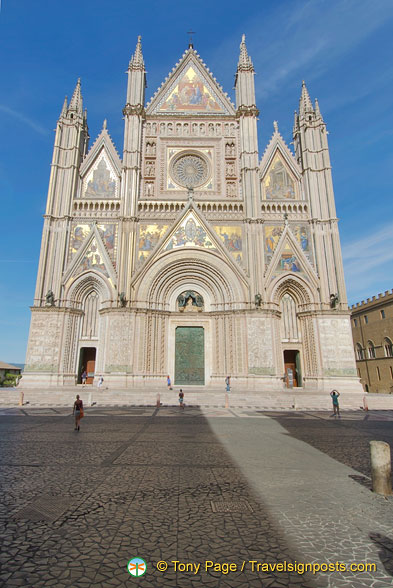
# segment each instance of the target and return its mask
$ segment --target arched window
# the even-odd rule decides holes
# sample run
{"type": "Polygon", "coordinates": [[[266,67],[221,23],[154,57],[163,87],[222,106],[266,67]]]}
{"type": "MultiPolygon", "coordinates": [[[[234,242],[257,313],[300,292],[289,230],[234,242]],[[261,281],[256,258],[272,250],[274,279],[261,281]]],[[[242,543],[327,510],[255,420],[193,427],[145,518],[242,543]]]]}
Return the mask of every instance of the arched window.
{"type": "Polygon", "coordinates": [[[365,359],[364,355],[364,351],[360,343],[357,343],[356,346],[356,354],[357,360],[363,360],[365,359]]]}
{"type": "Polygon", "coordinates": [[[387,337],[384,340],[384,348],[385,356],[388,357],[393,357],[393,345],[391,340],[387,337]]]}
{"type": "Polygon", "coordinates": [[[296,311],[296,304],[294,299],[289,294],[285,294],[282,298],[280,303],[282,315],[281,322],[281,329],[282,339],[286,341],[299,341],[297,318],[296,311]]]}
{"type": "Polygon", "coordinates": [[[84,312],[82,327],[82,338],[89,339],[94,338],[98,336],[98,316],[99,297],[97,292],[93,289],[84,300],[83,308],[84,312]]]}
{"type": "Polygon", "coordinates": [[[369,359],[374,359],[376,358],[375,347],[372,341],[368,341],[367,343],[368,355],[369,359]]]}

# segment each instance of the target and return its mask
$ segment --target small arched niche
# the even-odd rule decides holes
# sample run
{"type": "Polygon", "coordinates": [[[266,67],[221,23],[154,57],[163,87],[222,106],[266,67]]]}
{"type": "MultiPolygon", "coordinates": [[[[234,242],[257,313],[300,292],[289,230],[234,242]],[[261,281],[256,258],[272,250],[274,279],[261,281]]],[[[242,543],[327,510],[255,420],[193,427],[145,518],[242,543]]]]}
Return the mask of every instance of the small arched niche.
{"type": "Polygon", "coordinates": [[[176,302],[177,310],[181,312],[202,312],[204,309],[204,300],[202,296],[198,292],[191,290],[187,290],[178,295],[176,302]]]}

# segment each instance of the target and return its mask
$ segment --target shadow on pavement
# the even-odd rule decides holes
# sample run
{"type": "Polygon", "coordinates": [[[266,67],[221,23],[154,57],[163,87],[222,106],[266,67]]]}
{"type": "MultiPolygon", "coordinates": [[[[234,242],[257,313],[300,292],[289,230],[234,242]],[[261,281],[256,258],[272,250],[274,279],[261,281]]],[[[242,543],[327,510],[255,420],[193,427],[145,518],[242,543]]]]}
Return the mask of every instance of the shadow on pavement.
{"type": "Polygon", "coordinates": [[[0,509],[0,534],[4,539],[0,580],[5,585],[73,587],[141,586],[146,587],[191,588],[195,586],[228,587],[313,587],[326,585],[325,580],[292,571],[252,571],[250,562],[240,571],[243,561],[269,564],[302,562],[302,556],[287,540],[279,526],[256,495],[201,411],[195,408],[179,413],[176,409],[164,408],[150,408],[151,416],[129,416],[126,409],[103,416],[89,408],[79,433],[74,431],[71,416],[40,415],[27,417],[0,417],[1,471],[3,500],[0,509]],[[128,560],[138,556],[147,562],[147,574],[138,578],[131,577],[126,570],[128,560]],[[205,571],[205,561],[236,564],[238,570],[227,573],[211,567],[205,571]],[[175,571],[173,561],[201,564],[199,571],[175,571]],[[155,566],[160,560],[169,563],[167,572],[159,572],[155,566]]]}
{"type": "Polygon", "coordinates": [[[370,533],[369,536],[370,538],[378,548],[378,554],[381,562],[385,570],[389,575],[393,576],[393,540],[381,534],[377,533],[370,533]]]}

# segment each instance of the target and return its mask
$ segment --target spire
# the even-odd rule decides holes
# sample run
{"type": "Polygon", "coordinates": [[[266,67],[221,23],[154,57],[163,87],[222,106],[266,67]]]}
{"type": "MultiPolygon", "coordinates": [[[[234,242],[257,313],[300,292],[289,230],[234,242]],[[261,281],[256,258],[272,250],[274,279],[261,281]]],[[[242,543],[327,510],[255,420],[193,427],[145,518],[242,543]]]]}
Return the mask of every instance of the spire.
{"type": "Polygon", "coordinates": [[[240,54],[239,58],[237,71],[254,71],[253,63],[252,63],[251,59],[248,54],[246,45],[245,40],[245,34],[242,35],[242,40],[240,46],[240,54]]]}
{"type": "Polygon", "coordinates": [[[314,111],[310,97],[304,80],[303,80],[302,84],[302,88],[299,107],[299,114],[302,115],[309,112],[314,112],[314,111]]]}
{"type": "Polygon", "coordinates": [[[140,69],[144,70],[144,63],[142,51],[141,41],[141,37],[139,34],[137,41],[137,43],[135,51],[132,57],[129,65],[129,69],[140,69]]]}
{"type": "Polygon", "coordinates": [[[80,78],[78,78],[77,83],[72,96],[69,106],[69,110],[73,110],[79,112],[77,113],[82,115],[83,111],[83,101],[81,91],[81,83],[80,78]]]}

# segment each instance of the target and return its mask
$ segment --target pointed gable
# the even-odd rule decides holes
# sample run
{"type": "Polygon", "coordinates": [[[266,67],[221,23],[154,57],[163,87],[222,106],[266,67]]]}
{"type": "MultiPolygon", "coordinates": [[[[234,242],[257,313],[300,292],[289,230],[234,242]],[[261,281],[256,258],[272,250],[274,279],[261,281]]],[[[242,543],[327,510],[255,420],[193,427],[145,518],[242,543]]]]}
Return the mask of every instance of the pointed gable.
{"type": "Polygon", "coordinates": [[[260,174],[262,181],[262,195],[263,199],[281,199],[285,200],[292,199],[300,199],[300,189],[301,171],[292,154],[278,130],[277,123],[275,123],[275,130],[262,158],[260,165],[260,174]]]}
{"type": "MultiPolygon", "coordinates": [[[[234,269],[242,280],[245,275],[242,265],[242,232],[241,227],[216,226],[212,227],[196,207],[193,202],[189,202],[185,209],[183,209],[169,231],[166,230],[168,226],[149,225],[150,232],[149,239],[155,241],[154,246],[148,245],[148,250],[154,249],[153,255],[150,256],[150,252],[145,256],[142,247],[146,246],[143,239],[139,240],[138,262],[139,268],[132,280],[137,281],[160,256],[170,254],[175,251],[180,251],[184,248],[193,248],[208,251],[219,256],[234,269]],[[156,228],[155,236],[151,228],[156,228]],[[144,263],[148,256],[148,262],[144,263]]],[[[140,237],[143,230],[144,224],[140,230],[140,237]]]]}
{"type": "Polygon", "coordinates": [[[95,271],[103,275],[109,279],[114,283],[116,282],[116,275],[112,260],[114,244],[114,225],[79,225],[75,226],[71,237],[70,250],[70,261],[67,269],[64,274],[63,283],[87,271],[95,271]]]}
{"type": "Polygon", "coordinates": [[[82,178],[81,193],[81,197],[88,198],[98,198],[107,199],[119,198],[120,190],[121,162],[120,158],[109,134],[107,130],[105,120],[103,128],[80,167],[80,174],[82,178]]]}
{"type": "Polygon", "coordinates": [[[154,114],[191,115],[195,114],[214,115],[235,115],[235,109],[230,100],[194,49],[189,48],[172,72],[152,98],[146,109],[147,114],[154,114]]]}
{"type": "Polygon", "coordinates": [[[265,250],[270,247],[270,253],[266,256],[267,266],[265,277],[268,282],[280,275],[287,273],[300,275],[314,285],[318,285],[318,279],[312,264],[309,243],[309,235],[307,226],[299,226],[295,225],[291,226],[286,222],[284,226],[277,225],[274,227],[265,227],[265,250]]]}

